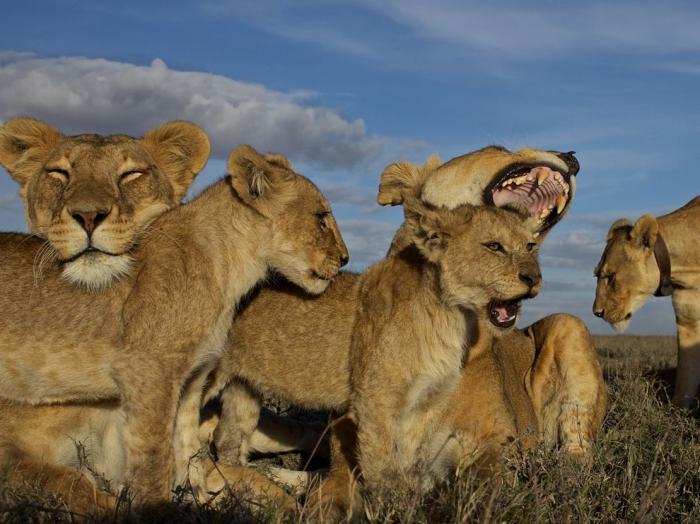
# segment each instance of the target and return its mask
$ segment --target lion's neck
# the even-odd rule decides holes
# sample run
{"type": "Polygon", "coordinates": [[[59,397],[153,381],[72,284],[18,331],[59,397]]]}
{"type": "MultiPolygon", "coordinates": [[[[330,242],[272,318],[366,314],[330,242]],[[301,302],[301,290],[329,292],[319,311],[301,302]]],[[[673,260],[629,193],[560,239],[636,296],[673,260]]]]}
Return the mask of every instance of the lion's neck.
{"type": "Polygon", "coordinates": [[[182,256],[192,260],[185,260],[185,270],[206,275],[216,284],[215,288],[223,293],[222,301],[234,304],[267,274],[266,243],[269,233],[266,220],[237,198],[226,180],[221,180],[204,191],[199,197],[187,204],[175,209],[158,220],[153,229],[157,241],[150,247],[156,257],[163,257],[161,248],[163,243],[187,246],[187,250],[181,250],[182,256]]]}
{"type": "Polygon", "coordinates": [[[700,290],[700,237],[697,232],[697,228],[700,223],[700,204],[690,208],[683,208],[672,213],[658,218],[659,229],[662,236],[667,245],[671,262],[671,276],[673,281],[681,287],[700,290]]]}

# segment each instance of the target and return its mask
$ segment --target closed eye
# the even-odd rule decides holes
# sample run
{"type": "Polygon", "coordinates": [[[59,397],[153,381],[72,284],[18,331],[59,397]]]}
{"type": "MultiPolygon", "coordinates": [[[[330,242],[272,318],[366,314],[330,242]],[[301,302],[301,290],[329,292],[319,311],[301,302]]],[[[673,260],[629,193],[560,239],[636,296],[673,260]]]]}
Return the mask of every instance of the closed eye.
{"type": "Polygon", "coordinates": [[[319,228],[323,231],[327,230],[329,226],[328,221],[329,215],[330,217],[330,212],[328,211],[323,211],[315,214],[319,225],[319,228]]]}
{"type": "Polygon", "coordinates": [[[141,177],[145,173],[141,170],[131,170],[125,172],[121,174],[119,179],[119,183],[128,183],[137,179],[141,177]]]}
{"type": "Polygon", "coordinates": [[[69,179],[69,173],[65,169],[57,168],[50,168],[47,173],[49,177],[53,178],[57,180],[63,184],[67,184],[69,179]]]}

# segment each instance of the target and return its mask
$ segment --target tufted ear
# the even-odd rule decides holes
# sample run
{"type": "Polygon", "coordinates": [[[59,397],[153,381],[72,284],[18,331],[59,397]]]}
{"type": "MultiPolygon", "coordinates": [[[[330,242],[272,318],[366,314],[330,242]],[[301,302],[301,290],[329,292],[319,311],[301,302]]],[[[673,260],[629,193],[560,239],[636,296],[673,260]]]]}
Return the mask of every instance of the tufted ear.
{"type": "Polygon", "coordinates": [[[276,201],[284,198],[284,182],[292,179],[296,174],[287,168],[281,169],[277,158],[282,155],[275,155],[272,162],[248,145],[241,145],[230,154],[227,165],[227,171],[230,176],[231,184],[237,195],[247,204],[255,209],[264,216],[270,216],[276,201]]]}
{"type": "Polygon", "coordinates": [[[28,183],[31,176],[35,171],[38,163],[43,163],[50,152],[56,147],[63,137],[60,132],[48,124],[39,120],[31,118],[15,118],[6,122],[0,129],[0,163],[18,183],[24,186],[28,183]]]}
{"type": "Polygon", "coordinates": [[[624,219],[619,219],[614,222],[610,227],[607,236],[607,243],[613,238],[615,231],[624,227],[631,227],[631,223],[629,220],[622,218],[624,219]]]}
{"type": "Polygon", "coordinates": [[[451,237],[451,224],[455,217],[462,223],[470,221],[472,216],[471,206],[461,206],[455,210],[439,209],[423,203],[414,197],[407,196],[403,204],[405,220],[405,226],[408,236],[427,260],[434,262],[446,248],[451,237]]]}
{"type": "Polygon", "coordinates": [[[175,197],[178,201],[184,197],[197,174],[202,170],[208,159],[210,152],[210,141],[206,134],[199,126],[187,121],[171,121],[147,132],[141,140],[142,143],[151,154],[164,174],[170,181],[174,189],[175,197]]]}
{"type": "Polygon", "coordinates": [[[289,170],[294,171],[293,167],[289,159],[285,156],[279,153],[268,153],[264,155],[265,160],[272,164],[289,170]]]}
{"type": "Polygon", "coordinates": [[[403,203],[406,195],[415,196],[419,195],[423,183],[427,174],[438,167],[441,163],[439,158],[435,153],[428,158],[423,166],[418,166],[412,163],[406,161],[394,163],[386,167],[380,176],[380,180],[377,201],[380,205],[398,205],[403,203]]]}
{"type": "Polygon", "coordinates": [[[630,236],[631,241],[641,248],[653,249],[655,245],[659,230],[658,223],[655,217],[651,215],[642,215],[631,229],[630,236]]]}

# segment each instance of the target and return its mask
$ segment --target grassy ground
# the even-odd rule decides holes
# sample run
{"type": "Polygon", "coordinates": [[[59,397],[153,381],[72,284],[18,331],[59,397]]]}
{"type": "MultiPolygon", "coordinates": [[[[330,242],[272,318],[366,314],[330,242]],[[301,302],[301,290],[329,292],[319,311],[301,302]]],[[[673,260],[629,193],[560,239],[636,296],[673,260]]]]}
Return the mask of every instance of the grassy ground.
{"type": "MultiPolygon", "coordinates": [[[[504,462],[502,470],[490,479],[480,479],[468,472],[446,483],[423,500],[384,501],[367,508],[363,520],[408,522],[700,522],[700,432],[697,419],[670,406],[668,402],[669,386],[673,379],[672,369],[675,365],[675,339],[668,337],[596,337],[596,343],[603,362],[610,391],[608,414],[591,458],[587,463],[574,462],[562,454],[538,450],[513,456],[504,462]]],[[[195,507],[187,503],[176,503],[148,515],[131,516],[130,520],[148,522],[251,522],[276,520],[269,509],[251,509],[232,496],[218,511],[195,507]]],[[[70,521],[61,502],[46,496],[39,490],[26,485],[20,491],[6,486],[0,493],[0,518],[3,522],[54,521],[70,521]]],[[[308,520],[302,514],[292,521],[301,522],[308,520]]]]}

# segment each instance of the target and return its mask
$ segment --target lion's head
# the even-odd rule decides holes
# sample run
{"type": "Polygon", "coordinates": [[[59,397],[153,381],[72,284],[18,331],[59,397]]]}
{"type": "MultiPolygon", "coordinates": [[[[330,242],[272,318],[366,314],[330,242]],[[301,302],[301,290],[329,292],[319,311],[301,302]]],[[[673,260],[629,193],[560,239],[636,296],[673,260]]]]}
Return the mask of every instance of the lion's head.
{"type": "Polygon", "coordinates": [[[379,187],[378,202],[382,205],[397,205],[402,203],[406,188],[422,187],[421,200],[432,205],[453,208],[463,204],[501,207],[514,204],[526,209],[529,216],[529,226],[540,242],[549,231],[567,212],[575,193],[575,177],[579,169],[579,164],[573,152],[565,153],[532,149],[523,149],[513,152],[501,147],[491,146],[452,159],[444,164],[434,155],[421,167],[408,162],[398,162],[387,167],[382,174],[379,187]]]}
{"type": "Polygon", "coordinates": [[[537,258],[538,245],[532,232],[524,225],[523,216],[524,210],[463,205],[450,210],[427,205],[411,197],[404,202],[405,224],[412,241],[427,260],[439,268],[439,285],[443,299],[446,303],[473,309],[489,319],[494,332],[498,334],[516,323],[521,299],[535,297],[540,288],[541,276],[537,258]]]}
{"type": "Polygon", "coordinates": [[[593,310],[594,314],[610,323],[619,333],[625,330],[632,316],[653,294],[659,285],[660,271],[654,253],[659,228],[656,218],[650,215],[644,215],[633,225],[625,219],[614,222],[608,231],[606,248],[595,271],[597,279],[596,295],[593,310]]]}
{"type": "Polygon", "coordinates": [[[130,253],[146,226],[164,211],[177,205],[184,196],[197,173],[202,169],[208,158],[210,147],[208,138],[198,126],[184,121],[170,122],[148,132],[140,139],[122,135],[86,135],[65,136],[46,123],[31,118],[17,118],[6,122],[0,129],[0,163],[20,185],[20,194],[24,202],[27,220],[31,233],[46,239],[64,268],[63,274],[68,280],[91,289],[99,289],[109,285],[129,270],[131,260],[130,253]]]}
{"type": "Polygon", "coordinates": [[[328,202],[314,184],[305,177],[296,173],[287,158],[278,154],[261,155],[250,146],[240,146],[231,153],[228,162],[228,171],[234,191],[244,202],[269,221],[272,237],[266,245],[273,246],[270,265],[276,271],[295,284],[314,294],[322,293],[338,272],[348,261],[348,250],[343,240],[328,202]]]}

